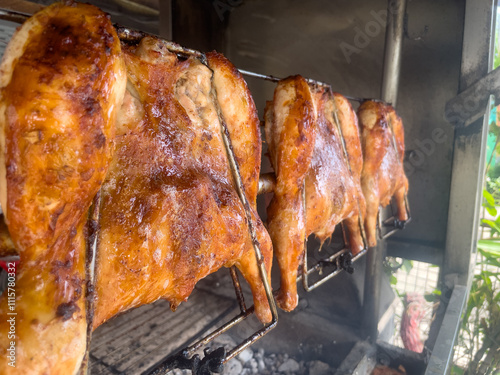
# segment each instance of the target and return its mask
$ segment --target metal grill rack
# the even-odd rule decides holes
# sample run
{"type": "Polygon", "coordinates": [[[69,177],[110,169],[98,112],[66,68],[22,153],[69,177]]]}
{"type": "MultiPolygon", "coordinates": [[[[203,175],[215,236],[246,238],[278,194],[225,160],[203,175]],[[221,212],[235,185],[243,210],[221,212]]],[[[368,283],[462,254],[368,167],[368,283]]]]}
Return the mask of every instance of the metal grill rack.
{"type": "MultiPolygon", "coordinates": [[[[308,238],[304,242],[304,257],[301,269],[301,274],[296,281],[302,282],[303,288],[308,292],[313,290],[338,274],[344,270],[349,273],[353,272],[352,264],[367,252],[367,242],[364,230],[363,219],[360,214],[359,225],[364,244],[364,249],[354,256],[350,253],[345,228],[341,222],[343,246],[333,254],[321,259],[311,268],[308,267],[308,238]],[[321,278],[317,277],[315,282],[310,282],[310,276],[315,273],[322,275],[326,266],[331,266],[331,271],[321,278]]],[[[386,239],[398,231],[404,229],[405,225],[411,220],[407,196],[405,193],[405,203],[408,219],[404,222],[397,219],[393,206],[392,199],[390,204],[391,214],[389,215],[384,208],[379,208],[377,224],[377,230],[379,238],[386,239]]],[[[275,186],[275,177],[273,173],[268,173],[261,176],[259,183],[259,193],[265,193],[272,192],[275,186]]],[[[278,82],[283,79],[271,75],[267,75],[240,69],[238,70],[244,75],[272,82],[278,82]]],[[[335,112],[334,117],[336,127],[340,135],[344,158],[351,173],[351,168],[344,139],[337,115],[335,112]]],[[[304,79],[310,84],[325,87],[333,93],[332,86],[326,83],[307,78],[304,79]]],[[[362,103],[369,100],[379,102],[383,102],[382,100],[356,97],[343,95],[349,100],[362,103]]],[[[391,125],[391,142],[397,153],[396,143],[393,130],[391,125]]],[[[306,206],[305,188],[303,189],[302,200],[305,212],[306,206]]]]}
{"type": "MultiPolygon", "coordinates": [[[[223,364],[231,359],[275,327],[277,323],[277,310],[268,279],[263,258],[251,218],[250,206],[245,194],[242,180],[230,140],[229,133],[223,118],[219,112],[219,118],[221,126],[221,132],[230,167],[240,200],[245,210],[249,233],[255,253],[260,275],[272,314],[272,321],[252,334],[248,338],[226,353],[226,349],[222,347],[209,352],[208,348],[204,350],[205,358],[200,358],[195,352],[223,333],[227,331],[250,316],[254,311],[254,307],[247,308],[244,300],[243,293],[235,269],[231,267],[230,271],[241,313],[192,345],[171,356],[167,357],[152,368],[148,370],[147,374],[161,374],[174,368],[189,369],[195,374],[203,375],[221,371],[223,364]]],[[[205,54],[195,50],[184,48],[174,43],[164,40],[169,51],[175,53],[180,57],[196,56],[202,63],[206,64],[205,54]]],[[[128,43],[136,43],[149,34],[117,25],[115,25],[119,38],[128,43]]],[[[8,10],[0,10],[0,19],[21,23],[27,19],[30,15],[8,10]]],[[[95,257],[96,251],[96,244],[94,240],[96,233],[89,237],[87,246],[88,252],[95,257]]],[[[91,261],[86,263],[86,274],[90,286],[93,282],[93,271],[94,263],[91,261]]],[[[87,345],[85,356],[79,374],[87,373],[90,345],[87,345]]],[[[91,307],[87,302],[88,315],[92,316],[91,307]]],[[[89,343],[92,332],[90,328],[87,334],[89,343]]],[[[91,301],[92,297],[86,300],[91,301]]]]}
{"type": "MultiPolygon", "coordinates": [[[[193,374],[205,375],[214,372],[221,372],[223,364],[233,358],[276,326],[278,318],[276,307],[270,285],[268,281],[262,254],[251,219],[250,207],[245,194],[239,169],[232,147],[227,126],[219,113],[222,135],[231,170],[240,199],[245,209],[248,227],[259,269],[260,275],[272,313],[273,320],[228,351],[223,347],[210,351],[206,348],[207,344],[223,333],[234,327],[254,313],[254,306],[247,308],[237,274],[234,267],[229,269],[234,286],[240,313],[193,344],[172,355],[168,355],[145,373],[149,375],[158,375],[175,368],[192,370],[193,374]],[[203,359],[195,353],[205,346],[203,359]]],[[[352,263],[361,257],[367,249],[352,257],[346,246],[347,242],[344,227],[342,226],[342,237],[344,241],[342,249],[321,260],[310,269],[305,255],[301,274],[298,279],[307,291],[311,291],[344,270],[352,273],[352,263]],[[323,267],[332,266],[333,271],[310,285],[309,276],[315,272],[322,274],[323,267]]],[[[163,40],[169,50],[182,58],[194,56],[206,65],[206,59],[204,53],[194,50],[185,48],[169,41],[163,40]]],[[[149,34],[117,25],[115,25],[118,35],[123,42],[136,43],[149,34]]],[[[30,15],[13,11],[0,9],[0,19],[22,24],[30,15]]],[[[272,176],[263,176],[262,181],[258,184],[262,191],[272,191],[272,176]]],[[[243,70],[239,70],[242,74],[276,82],[281,79],[243,70]]],[[[89,237],[87,246],[89,254],[95,259],[96,248],[95,233],[89,237]]],[[[86,273],[90,286],[93,281],[93,273],[94,262],[87,262],[86,273]]],[[[88,370],[88,363],[90,344],[87,349],[81,369],[79,374],[86,374],[88,370]]],[[[330,85],[310,79],[306,79],[310,84],[325,86],[331,90],[330,85]]],[[[368,99],[345,96],[350,100],[361,102],[368,99]]],[[[366,249],[362,219],[359,223],[366,249]]],[[[347,158],[344,140],[341,134],[341,139],[344,153],[347,158]]],[[[90,343],[92,332],[88,329],[88,342],[90,343]]],[[[95,211],[91,221],[97,221],[95,211]]],[[[385,219],[380,227],[387,225],[385,219]]],[[[92,307],[87,305],[88,311],[92,307]]],[[[305,248],[308,248],[306,239],[305,248]]],[[[303,201],[305,203],[305,195],[303,201]]]]}

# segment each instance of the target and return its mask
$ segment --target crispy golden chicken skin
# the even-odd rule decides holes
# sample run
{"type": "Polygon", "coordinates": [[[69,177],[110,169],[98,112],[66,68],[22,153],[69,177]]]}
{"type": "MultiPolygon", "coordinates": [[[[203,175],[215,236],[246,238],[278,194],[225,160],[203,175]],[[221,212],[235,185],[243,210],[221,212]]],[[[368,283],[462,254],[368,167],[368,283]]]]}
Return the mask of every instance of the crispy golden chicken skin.
{"type": "Polygon", "coordinates": [[[346,99],[325,89],[311,86],[300,76],[295,76],[279,82],[272,103],[268,103],[265,116],[266,122],[266,137],[277,182],[274,196],[268,209],[269,230],[273,243],[281,273],[281,288],[277,299],[279,307],[288,311],[293,310],[298,303],[296,286],[297,270],[304,256],[304,240],[311,234],[315,234],[322,243],[331,236],[337,224],[344,220],[349,231],[350,246],[354,255],[364,247],[358,215],[363,215],[365,207],[359,180],[362,164],[361,149],[355,114],[346,99]],[[345,132],[346,150],[344,152],[341,137],[345,132]],[[305,192],[305,211],[302,197],[305,192]]]}
{"type": "Polygon", "coordinates": [[[373,101],[366,101],[357,109],[361,128],[364,163],[361,179],[361,183],[367,206],[367,211],[365,221],[365,227],[368,243],[371,248],[377,244],[376,224],[379,207],[386,207],[394,195],[398,211],[398,219],[404,222],[408,219],[405,202],[405,197],[408,190],[408,181],[403,169],[404,149],[404,131],[401,118],[397,115],[393,107],[384,103],[373,101]],[[394,148],[394,139],[397,144],[394,148]]]}
{"type": "MultiPolygon", "coordinates": [[[[258,273],[245,217],[245,212],[237,193],[222,138],[219,112],[223,113],[232,132],[241,131],[242,135],[235,135],[235,154],[255,151],[243,149],[245,139],[255,139],[256,123],[248,123],[247,129],[241,129],[239,122],[253,121],[255,116],[253,103],[232,108],[224,100],[224,93],[220,93],[217,81],[212,71],[193,56],[181,62],[159,39],[145,37],[137,47],[123,47],[128,79],[126,95],[117,120],[116,152],[102,191],[101,214],[97,264],[95,327],[119,312],[163,298],[169,300],[173,309],[188,298],[198,280],[224,266],[238,265],[251,287],[258,317],[265,323],[271,319],[270,311],[258,273]],[[220,107],[216,98],[220,94],[220,107]],[[237,118],[231,119],[232,111],[237,118]]],[[[241,169],[247,190],[251,190],[259,173],[259,165],[255,159],[241,169]]],[[[246,85],[233,81],[232,94],[235,98],[246,97],[246,85]]],[[[272,255],[270,243],[262,242],[269,263],[272,255]]],[[[215,75],[227,73],[212,61],[215,75]]],[[[261,224],[260,239],[268,239],[261,224]]]]}
{"type": "MultiPolygon", "coordinates": [[[[213,70],[213,83],[221,113],[227,127],[236,159],[238,164],[246,195],[251,207],[252,219],[266,268],[268,279],[270,283],[273,252],[271,239],[257,212],[257,195],[261,163],[262,143],[260,128],[260,122],[253,99],[245,81],[234,65],[221,54],[215,52],[207,53],[208,66],[213,70]]],[[[260,280],[259,271],[252,244],[248,241],[247,249],[241,258],[237,261],[236,265],[250,284],[254,297],[257,314],[262,322],[269,322],[271,318],[267,298],[260,280]]]]}
{"type": "Polygon", "coordinates": [[[0,68],[1,99],[0,104],[0,191],[1,202],[10,234],[21,259],[15,286],[15,302],[9,301],[5,292],[0,298],[0,374],[74,374],[79,368],[86,345],[85,276],[85,239],[84,228],[88,209],[106,174],[112,151],[115,117],[123,96],[126,78],[117,35],[107,16],[95,7],[82,4],[65,5],[58,3],[44,9],[25,22],[9,43],[0,68]],[[5,323],[15,311],[15,339],[8,335],[11,326],[5,323]],[[15,368],[8,354],[13,342],[15,347],[15,368]]]}

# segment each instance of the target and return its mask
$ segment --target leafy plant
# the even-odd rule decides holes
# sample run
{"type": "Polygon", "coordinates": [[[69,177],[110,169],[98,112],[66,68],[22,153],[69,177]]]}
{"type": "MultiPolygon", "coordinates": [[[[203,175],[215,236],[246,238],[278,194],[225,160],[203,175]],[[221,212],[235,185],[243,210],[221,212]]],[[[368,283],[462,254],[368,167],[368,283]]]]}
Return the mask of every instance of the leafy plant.
{"type": "Polygon", "coordinates": [[[478,375],[497,374],[500,367],[500,246],[500,239],[494,235],[500,233],[500,222],[498,217],[498,205],[492,194],[485,190],[483,206],[494,219],[482,219],[483,224],[490,229],[490,238],[478,240],[478,261],[462,323],[458,345],[465,349],[464,356],[468,364],[465,369],[455,365],[452,371],[453,375],[478,375]]]}

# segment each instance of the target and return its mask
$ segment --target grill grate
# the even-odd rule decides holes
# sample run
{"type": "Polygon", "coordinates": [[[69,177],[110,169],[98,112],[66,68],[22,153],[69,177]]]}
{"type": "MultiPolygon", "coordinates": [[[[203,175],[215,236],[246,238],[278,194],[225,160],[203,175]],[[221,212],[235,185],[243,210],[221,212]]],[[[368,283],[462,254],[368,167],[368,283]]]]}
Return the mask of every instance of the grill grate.
{"type": "Polygon", "coordinates": [[[160,300],[152,304],[142,306],[118,316],[96,329],[93,335],[90,351],[90,371],[91,375],[130,374],[137,374],[142,373],[152,368],[164,359],[166,355],[177,352],[190,343],[193,336],[203,334],[213,328],[237,308],[236,302],[232,299],[211,293],[205,290],[195,289],[187,302],[180,305],[176,312],[171,312],[167,301],[160,300]]]}

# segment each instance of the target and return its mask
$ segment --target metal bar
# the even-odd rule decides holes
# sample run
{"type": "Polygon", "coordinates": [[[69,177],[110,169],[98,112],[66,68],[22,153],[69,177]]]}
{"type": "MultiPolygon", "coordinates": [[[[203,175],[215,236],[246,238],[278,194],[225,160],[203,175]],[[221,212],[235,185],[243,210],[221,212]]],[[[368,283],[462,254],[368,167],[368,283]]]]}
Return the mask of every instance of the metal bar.
{"type": "MultiPolygon", "coordinates": [[[[452,288],[454,283],[470,286],[474,267],[479,221],[479,214],[485,171],[485,158],[488,129],[489,108],[483,116],[465,128],[455,128],[455,133],[450,195],[445,249],[443,262],[442,277],[448,288],[452,288]]],[[[459,90],[463,91],[488,73],[492,68],[494,21],[496,14],[495,0],[467,0],[465,6],[465,13],[460,84],[459,90]],[[479,29],[477,25],[483,25],[479,29]]]]}
{"type": "Polygon", "coordinates": [[[246,306],[244,297],[236,270],[234,266],[230,267],[230,272],[234,287],[239,306],[242,313],[245,313],[247,309],[246,306]]]}
{"type": "MultiPolygon", "coordinates": [[[[271,75],[267,75],[253,72],[242,69],[238,69],[240,73],[244,75],[261,79],[273,82],[279,82],[284,78],[279,78],[271,75]]],[[[369,100],[378,101],[376,102],[381,102],[381,100],[377,99],[362,98],[345,95],[342,95],[347,99],[352,101],[363,102],[369,100]]],[[[332,88],[329,84],[308,78],[304,78],[308,83],[329,88],[333,92],[332,88]]]]}
{"type": "Polygon", "coordinates": [[[397,101],[397,94],[398,90],[400,73],[402,44],[404,35],[404,20],[406,8],[406,0],[389,0],[388,4],[385,49],[382,88],[381,96],[383,101],[391,103],[395,108],[397,101]]]}
{"type": "Polygon", "coordinates": [[[438,375],[447,374],[453,359],[453,346],[456,341],[460,327],[462,311],[465,307],[467,298],[468,288],[462,285],[455,285],[449,302],[445,314],[433,351],[426,370],[425,375],[438,375]]]}
{"type": "Polygon", "coordinates": [[[4,9],[0,9],[0,19],[18,23],[24,23],[31,15],[25,13],[4,9]]]}
{"type": "Polygon", "coordinates": [[[454,98],[446,103],[445,112],[446,119],[452,124],[457,127],[463,127],[468,126],[480,118],[485,114],[491,95],[495,95],[497,104],[500,97],[500,68],[497,68],[486,75],[464,90],[454,98]]]}
{"type": "MultiPolygon", "coordinates": [[[[383,101],[396,105],[400,71],[402,44],[404,33],[404,20],[406,8],[406,0],[388,0],[388,6],[383,76],[381,94],[383,101]]],[[[375,341],[378,336],[378,324],[380,304],[381,283],[383,275],[382,264],[386,251],[387,246],[385,240],[381,239],[376,247],[369,249],[367,257],[364,288],[363,307],[363,329],[366,336],[375,341]]]]}
{"type": "Polygon", "coordinates": [[[79,374],[84,375],[90,372],[88,368],[90,347],[93,329],[94,313],[94,299],[95,269],[97,253],[97,237],[99,229],[99,223],[101,194],[100,189],[95,197],[89,210],[89,213],[86,225],[87,226],[87,230],[85,262],[85,277],[86,281],[85,296],[85,302],[87,329],[86,336],[86,350],[80,367],[79,374]]]}
{"type": "Polygon", "coordinates": [[[386,243],[384,240],[380,240],[377,246],[368,250],[366,261],[366,268],[364,284],[363,305],[363,313],[362,326],[364,335],[372,340],[376,340],[378,336],[378,321],[380,310],[381,281],[383,276],[383,270],[382,265],[386,251],[386,243]]]}

